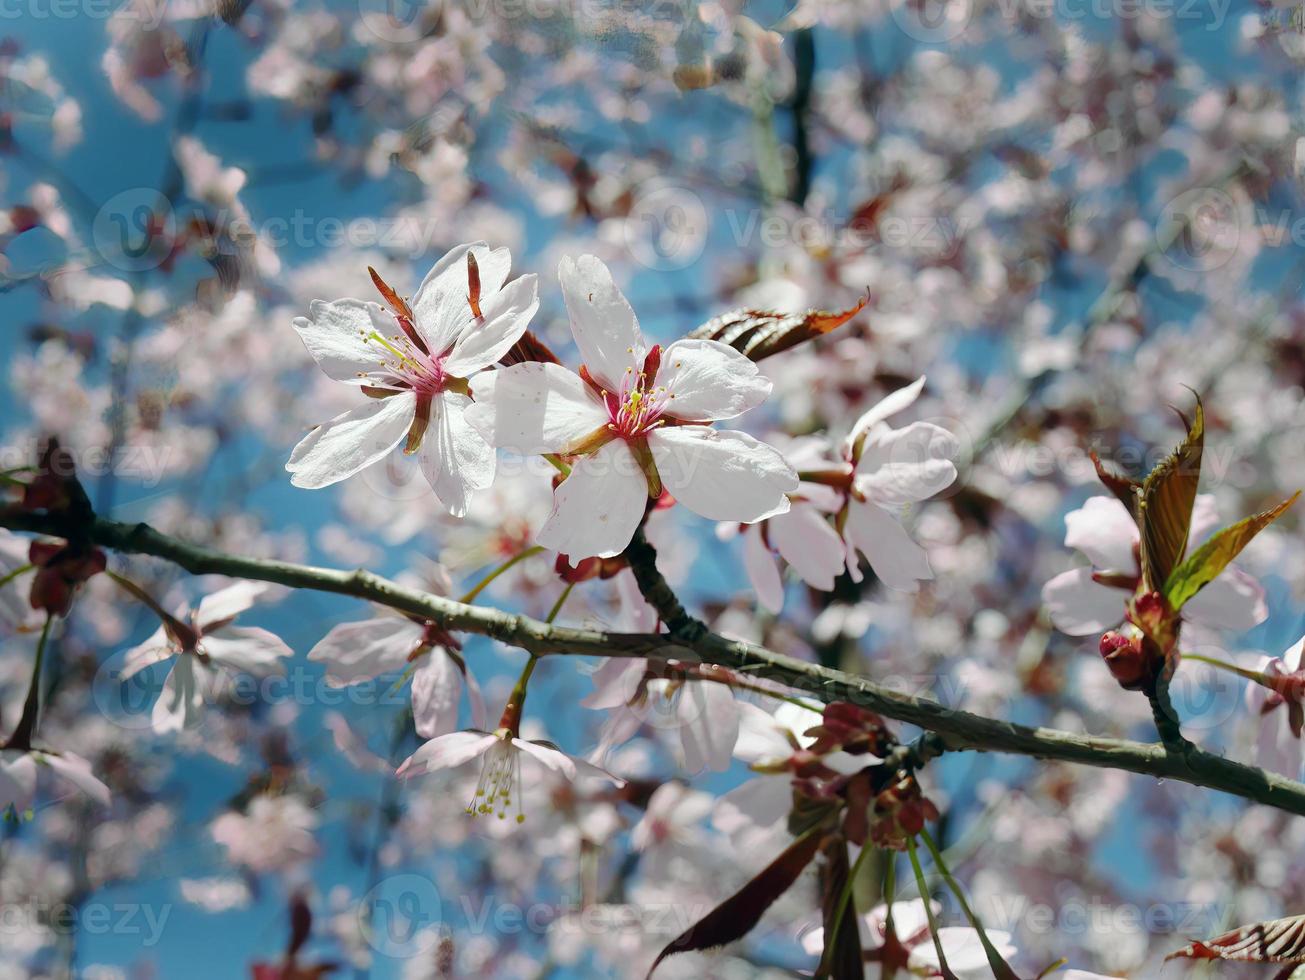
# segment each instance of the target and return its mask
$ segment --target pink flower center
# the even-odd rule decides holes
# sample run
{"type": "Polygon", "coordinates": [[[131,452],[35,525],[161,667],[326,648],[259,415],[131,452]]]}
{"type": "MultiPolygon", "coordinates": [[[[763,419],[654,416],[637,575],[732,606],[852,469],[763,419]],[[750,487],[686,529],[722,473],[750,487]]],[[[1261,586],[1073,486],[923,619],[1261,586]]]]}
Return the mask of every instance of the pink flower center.
{"type": "Polygon", "coordinates": [[[380,386],[411,390],[420,395],[430,396],[444,391],[448,385],[449,377],[444,368],[445,356],[441,354],[432,354],[406,334],[397,334],[387,338],[374,330],[363,334],[364,340],[380,354],[379,371],[373,376],[380,386]]]}
{"type": "Polygon", "coordinates": [[[660,365],[662,350],[660,345],[654,345],[647,355],[642,369],[636,372],[633,366],[627,368],[617,392],[600,391],[609,414],[608,428],[619,437],[628,441],[643,437],[652,429],[660,425],[674,395],[664,386],[656,386],[655,381],[660,365]]]}

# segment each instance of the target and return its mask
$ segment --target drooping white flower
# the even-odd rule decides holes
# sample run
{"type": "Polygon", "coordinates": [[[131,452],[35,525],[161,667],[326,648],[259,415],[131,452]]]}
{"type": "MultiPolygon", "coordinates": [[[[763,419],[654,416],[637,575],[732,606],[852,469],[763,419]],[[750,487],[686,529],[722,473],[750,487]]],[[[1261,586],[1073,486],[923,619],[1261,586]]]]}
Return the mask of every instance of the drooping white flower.
{"type": "Polygon", "coordinates": [[[19,815],[31,808],[36,793],[38,774],[42,768],[48,769],[62,780],[99,803],[106,806],[110,804],[110,792],[107,786],[93,775],[89,762],[73,753],[34,749],[0,749],[0,814],[12,806],[19,815]]]}
{"type": "MultiPolygon", "coordinates": [[[[1119,499],[1103,495],[1089,498],[1082,507],[1066,515],[1065,546],[1082,552],[1091,563],[1054,576],[1043,587],[1042,598],[1056,627],[1069,635],[1084,636],[1115,627],[1124,617],[1125,603],[1136,589],[1141,576],[1138,548],[1140,537],[1136,523],[1119,499]]],[[[1183,617],[1204,626],[1242,631],[1252,628],[1267,617],[1264,592],[1257,580],[1232,564],[1183,606],[1183,617]]],[[[1219,527],[1214,495],[1197,495],[1192,512],[1189,553],[1219,527]]]]}
{"type": "Polygon", "coordinates": [[[161,735],[195,726],[200,720],[206,694],[220,678],[219,668],[260,678],[284,673],[283,659],[293,655],[289,647],[275,635],[258,627],[238,627],[233,624],[236,617],[253,606],[266,587],[259,583],[239,582],[204,598],[188,615],[184,610],[163,624],[148,640],[127,652],[119,679],[125,681],[147,668],[175,656],[174,663],[152,712],[152,729],[161,735]]]}
{"type": "Polygon", "coordinates": [[[515,807],[515,820],[523,823],[521,762],[523,756],[568,780],[575,780],[581,777],[598,777],[623,786],[624,781],[603,769],[564,752],[553,743],[522,739],[511,728],[502,727],[491,733],[478,730],[459,731],[433,738],[420,747],[399,766],[396,775],[402,779],[456,768],[478,758],[482,760],[481,774],[473,797],[465,809],[469,815],[486,815],[494,813],[502,820],[515,807]]]}
{"type": "Polygon", "coordinates": [[[960,448],[955,435],[936,424],[918,421],[894,430],[886,420],[916,402],[926,382],[923,376],[910,385],[886,396],[859,419],[843,443],[843,459],[853,472],[842,525],[847,547],[847,569],[854,580],[861,580],[857,552],[864,554],[878,578],[892,589],[915,592],[918,581],[933,579],[926,552],[909,537],[895,515],[902,508],[926,499],[952,485],[958,474],[954,459],[960,448]]]}
{"type": "Polygon", "coordinates": [[[322,370],[334,380],[357,386],[367,398],[362,404],[315,428],[294,450],[286,466],[296,486],[315,489],[337,483],[385,456],[406,440],[405,453],[418,455],[421,470],[442,504],[455,516],[465,515],[472,492],[490,487],[496,470],[493,450],[467,422],[466,413],[475,392],[468,378],[502,358],[523,334],[538,305],[536,276],[529,274],[507,283],[511,257],[507,248],[491,250],[482,242],[453,248],[430,271],[409,304],[377,281],[388,306],[354,299],[312,303],[309,317],[296,318],[294,326],[322,370]]]}
{"type": "Polygon", "coordinates": [[[1256,764],[1280,772],[1292,779],[1298,778],[1305,761],[1305,743],[1302,739],[1302,718],[1305,714],[1301,704],[1305,699],[1305,637],[1301,637],[1278,658],[1262,658],[1255,669],[1273,683],[1273,688],[1254,682],[1247,685],[1245,696],[1246,706],[1258,722],[1256,764]]]}
{"type": "Polygon", "coordinates": [[[711,340],[679,340],[664,349],[646,344],[633,311],[601,260],[587,255],[575,260],[564,258],[558,269],[575,339],[584,363],[578,375],[554,363],[524,363],[497,371],[478,384],[476,404],[467,412],[470,421],[494,446],[522,453],[558,453],[576,457],[567,477],[556,490],[552,513],[537,535],[538,542],[574,559],[612,556],[624,550],[644,514],[648,499],[666,491],[694,512],[710,519],[751,523],[789,510],[787,493],[797,488],[797,475],[775,449],[742,432],[713,429],[710,423],[736,417],[762,403],[772,388],[750,360],[728,346],[711,340]]]}
{"type": "Polygon", "coordinates": [[[396,616],[380,616],[369,620],[336,625],[309,653],[308,659],[326,665],[328,685],[342,687],[373,679],[385,674],[400,673],[415,663],[412,679],[412,706],[415,729],[422,738],[433,738],[457,730],[459,705],[465,676],[474,725],[484,725],[484,705],[474,678],[452,651],[454,643],[451,637],[431,624],[396,616]]]}

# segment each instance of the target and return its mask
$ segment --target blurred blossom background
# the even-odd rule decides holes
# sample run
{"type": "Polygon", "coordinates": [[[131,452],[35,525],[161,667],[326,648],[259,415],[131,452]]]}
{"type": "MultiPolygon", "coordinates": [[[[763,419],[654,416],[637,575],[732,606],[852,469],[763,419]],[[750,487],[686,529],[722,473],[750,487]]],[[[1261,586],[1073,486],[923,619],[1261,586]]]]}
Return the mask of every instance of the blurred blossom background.
{"type": "MultiPolygon", "coordinates": [[[[1247,0],[454,0],[5,0],[0,10],[0,470],[30,464],[49,433],[69,449],[98,512],[237,553],[377,572],[455,597],[526,546],[550,509],[550,469],[509,456],[465,519],[448,517],[411,461],[396,455],[325,491],[292,488],[283,464],[308,428],[349,408],[353,394],[321,373],[290,325],[314,299],[376,298],[368,266],[406,296],[447,249],[476,239],[511,248],[513,275],[539,273],[541,303],[531,328],[573,368],[578,363],[557,278],[559,259],[591,252],[607,263],[650,337],[666,344],[726,310],[866,309],[834,333],[762,363],[775,392],[742,426],[776,445],[811,434],[840,439],[877,400],[925,375],[925,390],[900,420],[936,422],[959,440],[958,480],[905,517],[935,576],[910,593],[842,575],[829,593],[787,577],[781,613],[763,607],[745,571],[743,538],[679,508],[655,514],[649,528],[668,579],[715,630],[988,715],[1100,735],[1153,739],[1146,699],[1120,692],[1088,637],[1055,630],[1041,587],[1082,560],[1065,543],[1065,516],[1101,492],[1088,451],[1139,478],[1179,440],[1194,388],[1208,417],[1202,491],[1225,524],[1305,487],[1305,142],[1302,8],[1247,0]]],[[[719,800],[749,775],[741,760],[719,771],[686,769],[677,730],[707,705],[647,706],[636,735],[604,759],[644,793],[592,799],[529,785],[521,828],[466,818],[476,773],[398,783],[390,771],[416,747],[403,674],[337,689],[306,655],[331,626],[370,615],[362,601],[274,589],[241,622],[273,630],[294,652],[284,679],[234,681],[194,730],[158,736],[148,722],[164,671],[122,683],[123,654],[157,626],[102,575],[89,583],[51,649],[43,738],[82,754],[114,794],[110,807],[44,787],[31,818],[0,823],[0,977],[233,977],[282,956],[297,895],[314,913],[304,960],[338,965],[335,975],[379,978],[641,976],[660,948],[776,854],[775,836],[731,823],[719,800]],[[680,778],[696,793],[680,827],[641,825],[655,787],[680,778]]],[[[952,865],[990,927],[1011,933],[1030,977],[1054,960],[1117,976],[1160,976],[1162,957],[1196,937],[1302,910],[1305,823],[1217,793],[1112,771],[969,752],[939,759],[924,774],[952,865]]],[[[1305,564],[1291,513],[1238,559],[1263,587],[1266,619],[1248,629],[1185,632],[1190,648],[1251,667],[1301,636],[1305,564]]],[[[1191,740],[1224,754],[1300,776],[1300,746],[1270,730],[1239,679],[1192,662],[1179,669],[1174,694],[1191,740]]],[[[811,882],[788,892],[743,944],[668,960],[663,977],[780,977],[816,965],[800,941],[821,919],[811,882]]],[[[540,663],[522,731],[584,756],[598,747],[606,713],[581,706],[598,661],[558,656],[540,663]]],[[[0,731],[20,716],[39,624],[20,607],[0,635],[0,731]]],[[[562,589],[547,552],[495,580],[479,602],[543,617],[562,589]]],[[[170,609],[224,586],[152,559],[113,559],[170,609]]],[[[487,637],[466,637],[464,655],[495,713],[524,658],[487,637]]],[[[577,585],[560,622],[623,626],[613,581],[577,585]]],[[[1164,976],[1235,975],[1170,963],[1164,976]]]]}

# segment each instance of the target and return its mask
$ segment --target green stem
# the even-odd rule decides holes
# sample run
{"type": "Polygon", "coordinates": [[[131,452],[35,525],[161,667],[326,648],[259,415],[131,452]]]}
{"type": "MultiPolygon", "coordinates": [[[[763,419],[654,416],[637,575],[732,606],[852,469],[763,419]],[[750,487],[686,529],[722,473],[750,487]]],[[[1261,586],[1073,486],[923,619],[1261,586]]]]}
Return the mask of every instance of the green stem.
{"type": "Polygon", "coordinates": [[[847,908],[851,902],[854,884],[865,860],[876,849],[867,843],[861,849],[856,860],[850,869],[839,896],[833,924],[824,944],[826,952],[836,949],[836,944],[847,908]]]}
{"type": "Polygon", "coordinates": [[[940,972],[944,978],[953,978],[954,976],[947,964],[939,933],[939,929],[933,909],[931,897],[918,856],[914,838],[908,838],[907,843],[908,856],[911,863],[918,891],[924,906],[933,942],[939,961],[940,972]]]}
{"type": "Polygon", "coordinates": [[[5,744],[5,748],[23,751],[30,750],[39,720],[41,696],[41,681],[45,652],[53,619],[53,615],[47,615],[37,646],[30,682],[21,717],[14,732],[5,744]]]}
{"type": "Polygon", "coordinates": [[[573,590],[575,583],[568,583],[548,614],[544,622],[551,625],[555,620],[573,590]]]}
{"type": "Polygon", "coordinates": [[[526,549],[509,559],[480,580],[472,589],[462,596],[459,601],[464,604],[470,604],[493,581],[519,563],[545,550],[542,546],[537,545],[526,549]]]}
{"type": "Polygon", "coordinates": [[[35,566],[31,564],[27,564],[13,570],[0,578],[0,589],[9,584],[23,574],[33,570],[35,566]]]}
{"type": "Polygon", "coordinates": [[[1218,659],[1197,654],[1183,653],[1181,659],[1200,662],[1232,673],[1266,687],[1273,689],[1273,685],[1270,679],[1262,672],[1252,671],[1218,659]]]}
{"type": "Polygon", "coordinates": [[[557,454],[550,453],[542,454],[543,458],[557,469],[561,473],[563,477],[569,476],[571,471],[571,466],[557,454]]]}
{"type": "Polygon", "coordinates": [[[931,855],[935,865],[957,899],[965,916],[977,933],[995,977],[1014,979],[1015,975],[988,938],[982,923],[967,901],[958,883],[951,873],[939,848],[927,830],[922,828],[919,835],[923,840],[931,855]]]}
{"type": "Polygon", "coordinates": [[[886,935],[894,935],[893,907],[895,900],[895,872],[896,852],[890,849],[885,852],[887,861],[884,873],[883,886],[883,895],[885,906],[885,927],[886,935]]]}
{"type": "Polygon", "coordinates": [[[183,636],[191,630],[161,606],[148,592],[131,580],[110,570],[106,570],[105,574],[116,584],[156,614],[164,625],[175,631],[176,635],[183,636]]]}

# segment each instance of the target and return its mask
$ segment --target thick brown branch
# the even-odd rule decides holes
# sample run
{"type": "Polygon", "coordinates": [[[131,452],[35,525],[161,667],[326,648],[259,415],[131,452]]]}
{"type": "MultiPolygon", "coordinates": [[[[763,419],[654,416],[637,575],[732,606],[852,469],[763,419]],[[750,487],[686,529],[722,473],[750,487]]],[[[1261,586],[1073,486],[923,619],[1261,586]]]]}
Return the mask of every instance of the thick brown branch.
{"type": "MultiPolygon", "coordinates": [[[[231,555],[178,540],[148,527],[98,519],[90,526],[90,539],[103,547],[165,559],[194,574],[217,574],[357,597],[427,618],[445,628],[489,636],[534,653],[634,657],[653,656],[719,664],[784,683],[823,702],[842,700],[857,703],[893,719],[936,733],[948,749],[1002,752],[1127,771],[1215,789],[1305,816],[1305,785],[1195,748],[1183,754],[1169,753],[1164,746],[1076,734],[1053,729],[1019,725],[947,707],[935,701],[891,690],[869,679],[822,667],[752,644],[689,628],[678,635],[626,634],[548,625],[532,618],[465,604],[410,589],[364,570],[348,571],[231,555]]],[[[74,530],[55,518],[0,512],[0,525],[14,530],[63,536],[74,530]]]]}

